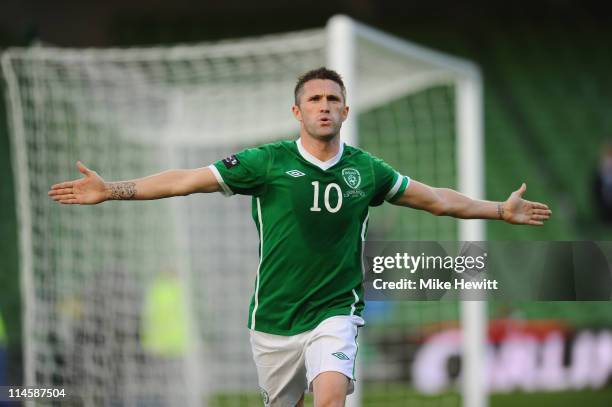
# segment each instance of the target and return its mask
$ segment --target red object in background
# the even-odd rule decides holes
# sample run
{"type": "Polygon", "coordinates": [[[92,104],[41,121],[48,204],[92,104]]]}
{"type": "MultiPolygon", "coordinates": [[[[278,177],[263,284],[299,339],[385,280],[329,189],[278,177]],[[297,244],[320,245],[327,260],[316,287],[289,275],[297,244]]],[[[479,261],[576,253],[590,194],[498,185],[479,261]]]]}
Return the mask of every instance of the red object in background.
{"type": "Polygon", "coordinates": [[[519,334],[525,336],[530,336],[539,341],[543,341],[551,332],[559,332],[564,338],[573,331],[565,322],[557,320],[520,320],[508,318],[489,321],[488,328],[488,337],[490,343],[498,344],[506,339],[510,335],[519,334]]]}

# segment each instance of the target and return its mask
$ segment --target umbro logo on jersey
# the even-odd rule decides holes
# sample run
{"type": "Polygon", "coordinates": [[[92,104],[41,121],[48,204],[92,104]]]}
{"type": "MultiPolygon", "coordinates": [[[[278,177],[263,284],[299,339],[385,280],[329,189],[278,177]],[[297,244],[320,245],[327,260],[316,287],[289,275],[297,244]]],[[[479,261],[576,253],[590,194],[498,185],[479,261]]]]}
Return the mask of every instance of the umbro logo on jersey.
{"type": "Polygon", "coordinates": [[[300,177],[305,175],[307,175],[302,172],[298,170],[290,170],[285,173],[293,177],[300,177]]]}
{"type": "Polygon", "coordinates": [[[342,352],[336,352],[331,354],[341,360],[348,360],[350,359],[347,355],[342,352]]]}

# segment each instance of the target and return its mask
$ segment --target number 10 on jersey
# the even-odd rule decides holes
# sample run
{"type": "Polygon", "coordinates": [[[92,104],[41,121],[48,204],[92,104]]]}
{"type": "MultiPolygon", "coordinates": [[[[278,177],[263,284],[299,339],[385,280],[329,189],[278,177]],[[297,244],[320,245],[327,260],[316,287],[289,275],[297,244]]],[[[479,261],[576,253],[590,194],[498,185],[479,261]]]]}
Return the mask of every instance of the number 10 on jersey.
{"type": "MultiPolygon", "coordinates": [[[[339,211],[342,205],[342,193],[341,189],[339,185],[335,183],[330,183],[325,187],[324,194],[324,205],[327,210],[331,213],[335,213],[339,211]],[[336,190],[337,197],[338,197],[336,205],[332,207],[329,200],[330,193],[332,189],[336,190]]],[[[313,205],[309,211],[318,212],[322,210],[319,206],[319,181],[313,181],[312,183],[314,190],[313,205]]]]}

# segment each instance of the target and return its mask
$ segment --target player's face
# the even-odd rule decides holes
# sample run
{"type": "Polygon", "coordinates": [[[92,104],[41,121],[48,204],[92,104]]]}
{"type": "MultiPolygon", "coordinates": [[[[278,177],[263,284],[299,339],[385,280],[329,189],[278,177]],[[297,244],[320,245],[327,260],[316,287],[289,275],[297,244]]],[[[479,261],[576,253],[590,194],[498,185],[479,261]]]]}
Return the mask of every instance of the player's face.
{"type": "Polygon", "coordinates": [[[297,104],[291,108],[297,120],[301,122],[302,131],[315,138],[324,139],[331,139],[339,133],[342,123],[347,117],[349,108],[345,104],[340,85],[331,80],[321,79],[315,79],[305,83],[297,104]]]}

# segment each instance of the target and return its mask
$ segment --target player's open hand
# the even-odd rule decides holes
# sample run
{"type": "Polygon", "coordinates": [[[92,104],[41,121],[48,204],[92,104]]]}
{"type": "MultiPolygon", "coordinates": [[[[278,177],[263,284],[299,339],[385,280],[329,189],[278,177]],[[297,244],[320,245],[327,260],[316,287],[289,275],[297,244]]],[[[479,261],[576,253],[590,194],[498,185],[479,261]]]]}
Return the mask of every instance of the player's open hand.
{"type": "Polygon", "coordinates": [[[526,185],[524,182],[519,189],[513,192],[510,196],[503,204],[502,218],[507,222],[513,224],[520,224],[540,226],[551,217],[552,212],[547,205],[541,203],[529,201],[522,198],[522,196],[526,190],[526,185]]]}
{"type": "Polygon", "coordinates": [[[48,194],[53,200],[63,204],[96,204],[104,201],[108,199],[104,180],[96,172],[89,169],[78,160],[77,165],[78,170],[85,176],[80,179],[59,183],[52,186],[48,194]]]}

